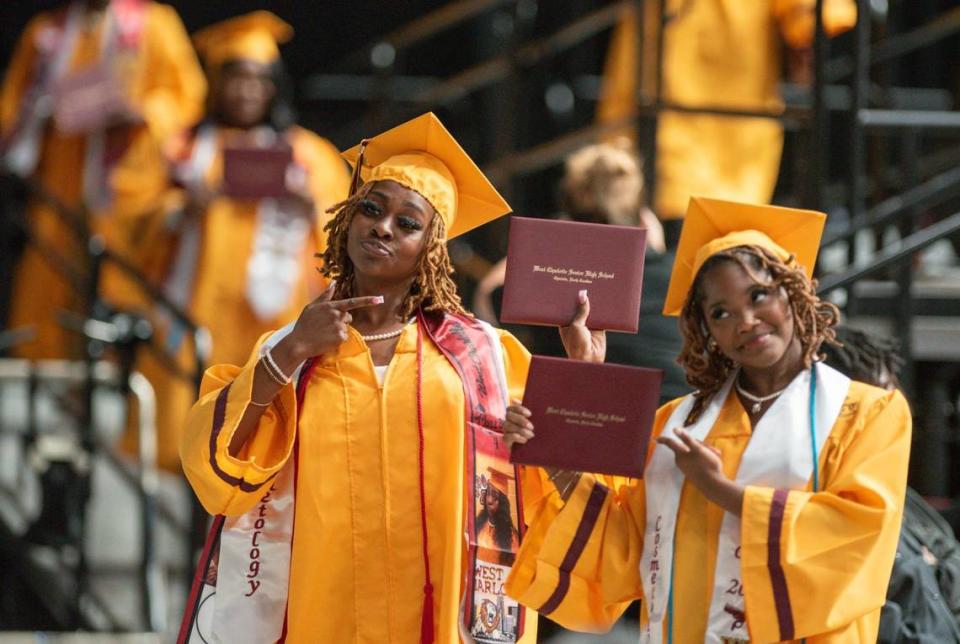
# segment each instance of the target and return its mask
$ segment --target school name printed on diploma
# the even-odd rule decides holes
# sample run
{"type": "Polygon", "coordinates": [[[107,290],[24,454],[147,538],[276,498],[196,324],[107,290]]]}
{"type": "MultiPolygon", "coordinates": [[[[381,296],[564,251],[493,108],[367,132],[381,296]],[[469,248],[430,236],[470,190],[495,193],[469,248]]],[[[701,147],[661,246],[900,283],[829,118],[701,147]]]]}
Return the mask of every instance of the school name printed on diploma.
{"type": "Polygon", "coordinates": [[[548,406],[546,410],[546,415],[551,416],[559,416],[568,424],[585,426],[602,427],[607,424],[612,423],[622,423],[626,422],[626,417],[614,414],[610,414],[599,412],[593,412],[582,410],[572,410],[548,406]]]}
{"type": "Polygon", "coordinates": [[[597,280],[613,280],[617,274],[603,271],[583,270],[579,270],[572,268],[567,268],[548,266],[544,266],[533,264],[533,272],[546,274],[551,276],[554,281],[563,282],[590,284],[597,280]]]}

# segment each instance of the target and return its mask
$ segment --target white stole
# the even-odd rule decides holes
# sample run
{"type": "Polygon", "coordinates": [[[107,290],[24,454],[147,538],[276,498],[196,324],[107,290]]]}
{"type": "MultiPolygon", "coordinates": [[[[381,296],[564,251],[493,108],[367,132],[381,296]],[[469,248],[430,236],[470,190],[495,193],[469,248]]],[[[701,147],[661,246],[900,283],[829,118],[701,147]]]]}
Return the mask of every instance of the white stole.
{"type": "MultiPolygon", "coordinates": [[[[816,385],[814,407],[815,435],[811,436],[810,392],[811,370],[802,371],[770,407],[755,427],[734,479],[738,484],[802,490],[809,482],[822,446],[832,430],[848,391],[850,380],[830,367],[816,362],[816,385]]],[[[658,444],[645,471],[646,495],[646,525],[640,571],[649,619],[641,635],[641,642],[656,644],[662,642],[670,611],[677,612],[670,605],[677,514],[684,478],[670,449],[658,444]]],[[[724,638],[749,640],[747,619],[736,618],[744,612],[743,584],[739,558],[740,540],[740,518],[726,512],[720,531],[712,597],[705,642],[718,643],[724,638]]],[[[697,421],[685,431],[702,442],[712,429],[731,390],[735,373],[712,398],[697,421]]],[[[668,436],[682,426],[694,402],[691,394],[680,403],[666,423],[662,435],[668,436]]],[[[700,610],[699,606],[680,607],[681,618],[683,610],[700,610]]]]}
{"type": "MultiPolygon", "coordinates": [[[[294,489],[296,468],[292,457],[275,478],[262,488],[264,493],[254,508],[243,515],[226,518],[220,536],[216,586],[204,584],[194,627],[187,640],[191,644],[203,642],[265,644],[276,642],[281,636],[287,607],[289,576],[294,523],[295,500],[294,489]]],[[[291,323],[269,336],[260,349],[274,346],[293,329],[295,323],[291,323]]],[[[293,382],[300,377],[301,363],[294,372],[293,382]]]]}

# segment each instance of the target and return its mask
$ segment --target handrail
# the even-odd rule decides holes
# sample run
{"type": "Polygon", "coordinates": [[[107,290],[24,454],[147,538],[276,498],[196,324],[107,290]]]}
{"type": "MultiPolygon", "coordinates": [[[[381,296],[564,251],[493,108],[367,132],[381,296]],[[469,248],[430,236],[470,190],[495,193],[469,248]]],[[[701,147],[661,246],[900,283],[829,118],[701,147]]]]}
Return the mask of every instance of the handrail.
{"type": "Polygon", "coordinates": [[[845,287],[862,278],[876,273],[890,266],[907,260],[910,256],[947,236],[960,231],[960,211],[936,223],[908,236],[881,250],[872,261],[864,265],[853,266],[840,273],[825,276],[821,281],[817,293],[821,296],[838,288],[845,287]]]}
{"type": "MultiPolygon", "coordinates": [[[[960,6],[947,11],[929,22],[904,33],[889,37],[875,44],[869,60],[870,66],[894,59],[944,39],[960,31],[960,6]]],[[[844,56],[828,63],[826,72],[827,82],[837,82],[855,71],[852,56],[844,56]]]]}
{"type": "Polygon", "coordinates": [[[951,198],[960,194],[960,165],[931,178],[924,182],[900,194],[890,197],[869,209],[866,213],[853,218],[843,230],[830,232],[824,235],[821,245],[827,245],[852,238],[858,231],[866,227],[878,226],[899,218],[912,208],[926,208],[951,198]]]}
{"type": "Polygon", "coordinates": [[[420,96],[419,104],[447,104],[507,78],[515,66],[530,67],[566,48],[613,26],[631,1],[622,0],[614,4],[598,9],[578,18],[549,36],[519,46],[515,52],[500,55],[469,68],[443,81],[420,96]]]}
{"type": "MultiPolygon", "coordinates": [[[[96,253],[99,258],[116,266],[142,290],[155,304],[160,306],[175,319],[187,328],[194,345],[195,373],[187,377],[198,382],[202,374],[206,360],[209,355],[209,348],[205,329],[194,322],[192,318],[175,303],[170,300],[163,291],[144,276],[141,271],[128,260],[108,248],[91,248],[91,240],[96,239],[87,226],[83,209],[68,206],[39,183],[36,179],[9,175],[24,186],[29,194],[51,208],[58,218],[87,249],[88,253],[96,253]]],[[[35,245],[44,257],[78,292],[87,293],[89,284],[76,276],[83,271],[73,265],[61,254],[37,236],[23,217],[17,217],[12,220],[27,236],[29,242],[35,245]]],[[[184,373],[174,362],[161,359],[165,367],[179,377],[184,377],[184,373]]],[[[168,356],[166,350],[151,342],[152,348],[168,356]]]]}
{"type": "Polygon", "coordinates": [[[371,62],[370,54],[377,45],[386,44],[396,50],[406,49],[450,28],[498,6],[516,2],[516,0],[463,0],[451,3],[415,19],[403,26],[343,57],[333,67],[339,69],[350,69],[367,66],[371,62]]]}

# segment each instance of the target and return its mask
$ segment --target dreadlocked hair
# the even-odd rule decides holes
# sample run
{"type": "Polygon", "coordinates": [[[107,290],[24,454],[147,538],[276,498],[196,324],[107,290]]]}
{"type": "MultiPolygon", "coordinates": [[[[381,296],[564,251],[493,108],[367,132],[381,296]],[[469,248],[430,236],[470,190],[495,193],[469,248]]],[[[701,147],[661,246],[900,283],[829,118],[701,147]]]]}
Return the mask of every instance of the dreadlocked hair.
{"type": "Polygon", "coordinates": [[[792,312],[795,334],[801,345],[804,368],[810,368],[813,362],[823,358],[817,353],[823,342],[836,343],[834,327],[840,318],[836,305],[819,299],[816,294],[816,280],[809,280],[803,270],[795,265],[792,256],[786,263],[765,248],[750,245],[733,248],[713,255],[703,264],[694,281],[680,315],[680,327],[684,343],[677,361],[685,370],[688,383],[695,388],[694,403],[685,421],[686,427],[696,422],[712,396],[716,394],[739,365],[723,354],[716,343],[708,343],[707,323],[701,306],[704,295],[702,291],[703,276],[713,267],[723,262],[735,262],[757,283],[778,291],[782,289],[786,294],[792,312]]]}
{"type": "MultiPolygon", "coordinates": [[[[409,292],[402,303],[400,312],[402,319],[409,319],[420,309],[427,311],[441,311],[463,315],[468,315],[463,307],[452,277],[454,270],[447,251],[445,224],[440,214],[435,214],[427,234],[426,246],[420,256],[414,281],[409,292]]],[[[320,271],[324,276],[337,281],[333,297],[339,299],[354,297],[354,267],[347,253],[347,240],[349,228],[360,204],[366,197],[373,185],[368,182],[347,199],[329,208],[326,212],[335,214],[324,228],[328,235],[326,251],[316,255],[324,260],[320,271]]]]}
{"type": "Polygon", "coordinates": [[[838,344],[824,347],[826,363],[854,380],[881,387],[889,385],[899,387],[899,376],[905,362],[899,352],[900,344],[897,340],[868,334],[846,326],[840,326],[836,328],[838,344]]]}

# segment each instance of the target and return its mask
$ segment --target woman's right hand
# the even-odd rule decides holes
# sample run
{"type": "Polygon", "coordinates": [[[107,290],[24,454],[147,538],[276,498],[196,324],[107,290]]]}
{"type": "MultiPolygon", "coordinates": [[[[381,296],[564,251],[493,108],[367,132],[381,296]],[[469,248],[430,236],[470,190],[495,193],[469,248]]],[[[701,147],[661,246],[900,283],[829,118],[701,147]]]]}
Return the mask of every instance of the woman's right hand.
{"type": "Polygon", "coordinates": [[[524,407],[518,401],[514,401],[511,405],[507,407],[506,416],[503,427],[504,438],[508,448],[512,448],[515,444],[524,444],[534,437],[533,425],[530,420],[531,414],[530,410],[524,407]]]}
{"type": "Polygon", "coordinates": [[[383,304],[383,296],[367,296],[350,298],[342,300],[332,300],[336,284],[334,280],[323,293],[304,308],[296,322],[293,331],[279,342],[272,353],[285,373],[290,373],[298,364],[311,357],[335,352],[341,343],[348,338],[347,326],[353,321],[350,311],[358,308],[383,304]]]}

